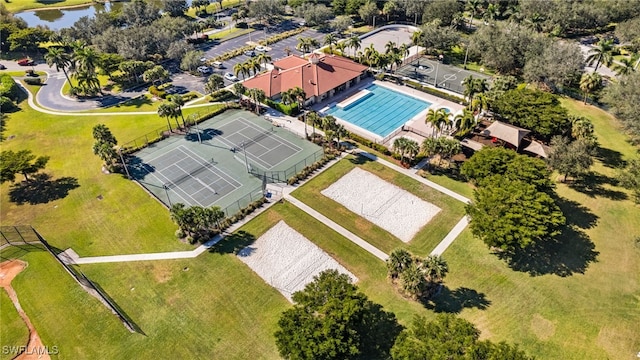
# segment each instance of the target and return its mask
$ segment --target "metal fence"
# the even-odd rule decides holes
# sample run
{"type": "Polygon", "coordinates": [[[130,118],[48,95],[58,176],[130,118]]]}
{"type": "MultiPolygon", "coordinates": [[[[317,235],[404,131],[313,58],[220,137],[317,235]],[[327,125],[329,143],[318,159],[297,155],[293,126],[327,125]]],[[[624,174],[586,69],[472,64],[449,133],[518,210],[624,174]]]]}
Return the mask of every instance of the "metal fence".
{"type": "Polygon", "coordinates": [[[417,129],[413,127],[408,126],[404,128],[406,129],[405,130],[416,134],[426,138],[433,137],[433,134],[429,134],[421,130],[417,129]]]}
{"type": "Polygon", "coordinates": [[[59,257],[59,250],[51,246],[32,226],[25,225],[23,226],[0,226],[0,237],[3,241],[3,245],[12,245],[34,243],[36,242],[42,244],[46,249],[78,284],[85,289],[88,293],[97,298],[118,317],[129,331],[143,333],[140,329],[115,303],[102,289],[86,277],[80,270],[73,267],[59,257]]]}
{"type": "Polygon", "coordinates": [[[264,191],[262,186],[249,192],[242,197],[237,200],[223,209],[222,210],[227,218],[228,218],[238,213],[243,209],[247,207],[253,202],[259,200],[264,197],[264,191]]]}
{"type": "Polygon", "coordinates": [[[250,174],[264,180],[268,183],[285,183],[290,178],[302,171],[306,167],[311,165],[324,157],[324,150],[319,150],[285,170],[272,171],[262,170],[254,164],[250,162],[250,174]]]}
{"type": "Polygon", "coordinates": [[[154,143],[167,138],[173,133],[169,129],[167,125],[163,127],[150,132],[132,140],[122,145],[122,153],[131,153],[137,151],[146,147],[154,143]]]}

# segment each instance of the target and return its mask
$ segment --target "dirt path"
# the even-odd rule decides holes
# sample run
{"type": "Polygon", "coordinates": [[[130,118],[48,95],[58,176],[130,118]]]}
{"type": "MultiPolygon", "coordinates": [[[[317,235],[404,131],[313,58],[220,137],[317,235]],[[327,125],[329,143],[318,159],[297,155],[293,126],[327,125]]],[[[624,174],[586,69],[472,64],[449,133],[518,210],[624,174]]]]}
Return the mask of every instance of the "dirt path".
{"type": "Polygon", "coordinates": [[[18,260],[13,260],[9,261],[6,261],[0,264],[0,285],[8,294],[19,314],[28,327],[29,333],[29,339],[26,351],[14,358],[20,360],[45,359],[50,359],[50,356],[46,353],[46,349],[33,325],[28,317],[21,307],[16,293],[12,287],[11,282],[15,276],[23,270],[27,265],[26,263],[18,260]]]}

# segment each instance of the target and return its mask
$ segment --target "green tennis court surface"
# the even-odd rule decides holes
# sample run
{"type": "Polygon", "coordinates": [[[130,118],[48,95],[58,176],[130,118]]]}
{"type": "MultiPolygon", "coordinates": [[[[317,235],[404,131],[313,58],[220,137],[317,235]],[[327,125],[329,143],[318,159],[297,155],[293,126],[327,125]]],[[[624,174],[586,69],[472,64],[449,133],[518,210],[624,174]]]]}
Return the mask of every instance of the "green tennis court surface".
{"type": "Polygon", "coordinates": [[[258,171],[283,171],[292,167],[319,152],[321,148],[280,127],[275,127],[268,121],[249,112],[237,110],[231,110],[191,128],[187,134],[171,136],[138,152],[128,163],[129,171],[134,179],[165,204],[183,203],[189,206],[196,205],[206,207],[217,205],[223,208],[232,207],[230,214],[262,196],[262,178],[250,174],[258,171]]]}
{"type": "Polygon", "coordinates": [[[437,87],[456,92],[460,94],[464,94],[464,87],[461,82],[467,77],[472,76],[475,78],[482,78],[489,79],[490,76],[483,75],[454,66],[442,64],[441,62],[424,57],[420,57],[401,67],[397,70],[397,74],[432,86],[437,83],[437,87]]]}

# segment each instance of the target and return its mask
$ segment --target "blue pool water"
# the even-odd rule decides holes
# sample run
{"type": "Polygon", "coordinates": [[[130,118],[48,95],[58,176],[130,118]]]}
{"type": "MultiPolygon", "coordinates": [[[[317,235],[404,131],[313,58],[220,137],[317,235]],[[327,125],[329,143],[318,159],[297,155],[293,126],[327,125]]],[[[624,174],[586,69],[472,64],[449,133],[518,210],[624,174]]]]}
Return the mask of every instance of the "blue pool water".
{"type": "Polygon", "coordinates": [[[422,111],[428,108],[432,104],[430,103],[374,84],[364,88],[372,93],[342,108],[335,105],[325,112],[327,114],[343,120],[383,137],[389,134],[422,111]]]}

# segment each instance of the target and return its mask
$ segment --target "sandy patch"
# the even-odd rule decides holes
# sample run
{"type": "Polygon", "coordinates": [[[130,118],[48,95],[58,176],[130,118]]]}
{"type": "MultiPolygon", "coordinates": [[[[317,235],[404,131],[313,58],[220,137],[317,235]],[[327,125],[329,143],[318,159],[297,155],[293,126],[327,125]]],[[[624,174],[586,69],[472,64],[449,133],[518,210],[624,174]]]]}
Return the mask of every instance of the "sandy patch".
{"type": "Polygon", "coordinates": [[[547,340],[552,337],[555,333],[555,328],[556,330],[555,324],[551,321],[543,317],[539,314],[535,314],[531,321],[531,329],[534,334],[541,340],[547,340]]]}
{"type": "Polygon", "coordinates": [[[0,264],[0,285],[8,294],[19,314],[28,327],[29,333],[29,339],[26,350],[14,359],[19,360],[50,359],[48,352],[49,351],[57,352],[57,348],[48,348],[44,346],[37,332],[30,321],[28,317],[21,307],[16,293],[10,284],[13,279],[19,273],[26,267],[26,263],[18,260],[13,260],[9,261],[6,261],[0,264]]]}
{"type": "Polygon", "coordinates": [[[304,289],[305,285],[312,281],[314,276],[325,270],[334,269],[349,276],[354,282],[358,279],[325,252],[302,235],[287,225],[284,221],[280,221],[265,233],[252,244],[241,250],[238,254],[239,259],[247,265],[269,284],[278,290],[290,301],[293,293],[304,289]]]}
{"type": "Polygon", "coordinates": [[[386,181],[369,172],[359,168],[355,168],[326,189],[321,191],[322,194],[341,204],[351,211],[386,230],[404,242],[409,242],[423,226],[429,222],[441,209],[436,206],[421,199],[405,190],[386,181]]]}

